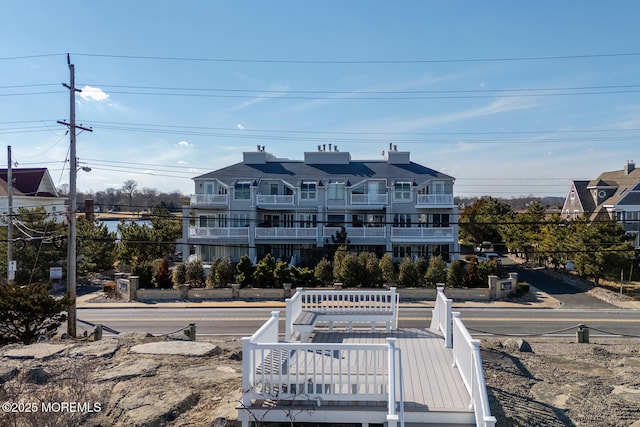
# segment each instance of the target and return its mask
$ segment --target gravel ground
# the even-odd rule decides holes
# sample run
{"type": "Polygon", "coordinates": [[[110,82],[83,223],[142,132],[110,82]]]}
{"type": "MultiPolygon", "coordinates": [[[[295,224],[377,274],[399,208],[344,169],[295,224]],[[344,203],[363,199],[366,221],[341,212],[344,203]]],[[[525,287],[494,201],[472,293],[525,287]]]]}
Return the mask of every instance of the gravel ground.
{"type": "Polygon", "coordinates": [[[518,341],[513,339],[501,340],[496,338],[484,340],[482,344],[482,358],[492,414],[498,419],[497,426],[623,426],[640,425],[640,339],[599,339],[588,344],[571,341],[566,338],[536,338],[527,341],[531,348],[531,352],[518,351],[518,341]]]}

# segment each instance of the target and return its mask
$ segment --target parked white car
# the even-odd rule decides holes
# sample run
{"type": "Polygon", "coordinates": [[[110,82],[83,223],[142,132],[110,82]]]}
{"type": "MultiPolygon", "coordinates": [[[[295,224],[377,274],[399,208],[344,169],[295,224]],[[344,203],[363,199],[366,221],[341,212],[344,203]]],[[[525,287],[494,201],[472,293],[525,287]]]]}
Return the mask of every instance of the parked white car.
{"type": "Polygon", "coordinates": [[[499,264],[502,264],[502,260],[500,255],[496,253],[492,252],[488,252],[478,255],[478,262],[494,260],[499,264]]]}

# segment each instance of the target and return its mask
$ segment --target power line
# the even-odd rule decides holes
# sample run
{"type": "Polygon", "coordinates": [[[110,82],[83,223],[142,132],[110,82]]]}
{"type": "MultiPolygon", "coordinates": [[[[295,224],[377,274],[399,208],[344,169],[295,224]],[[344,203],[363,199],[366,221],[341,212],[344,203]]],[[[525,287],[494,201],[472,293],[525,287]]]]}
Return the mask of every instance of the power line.
{"type": "Polygon", "coordinates": [[[442,59],[420,59],[398,60],[312,60],[290,59],[259,59],[237,58],[212,58],[157,56],[118,55],[114,54],[80,53],[71,53],[71,55],[90,57],[145,60],[177,61],[198,62],[216,62],[247,63],[272,63],[295,64],[366,64],[370,65],[377,64],[415,64],[438,63],[483,62],[531,61],[560,60],[568,60],[598,58],[608,58],[640,56],[640,52],[617,52],[615,53],[571,55],[516,57],[474,58],[442,59]]]}

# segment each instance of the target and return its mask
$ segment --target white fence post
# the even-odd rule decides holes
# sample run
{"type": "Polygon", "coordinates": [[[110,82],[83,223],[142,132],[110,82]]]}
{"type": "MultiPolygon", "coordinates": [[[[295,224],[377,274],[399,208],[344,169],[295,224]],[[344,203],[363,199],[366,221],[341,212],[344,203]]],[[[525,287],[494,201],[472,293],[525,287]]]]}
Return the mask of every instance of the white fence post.
{"type": "Polygon", "coordinates": [[[387,338],[388,348],[388,406],[387,423],[388,427],[396,427],[399,419],[396,410],[396,364],[395,360],[396,348],[396,338],[387,338]]]}

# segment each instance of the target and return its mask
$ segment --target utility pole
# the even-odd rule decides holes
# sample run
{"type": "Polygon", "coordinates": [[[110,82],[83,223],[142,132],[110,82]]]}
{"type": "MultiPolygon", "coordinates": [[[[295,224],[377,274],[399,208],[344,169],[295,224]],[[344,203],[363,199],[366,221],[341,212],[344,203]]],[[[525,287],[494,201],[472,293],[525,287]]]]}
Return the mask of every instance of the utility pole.
{"type": "Polygon", "coordinates": [[[12,253],[13,247],[13,188],[12,165],[12,161],[11,146],[8,146],[8,159],[7,180],[8,202],[8,210],[7,247],[7,263],[8,261],[7,277],[8,283],[12,283],[15,277],[15,272],[12,253]]]}
{"type": "Polygon", "coordinates": [[[69,128],[70,140],[70,168],[68,233],[67,274],[67,291],[71,302],[68,310],[67,329],[68,336],[77,337],[76,326],[76,302],[77,246],[76,238],[77,230],[77,193],[76,184],[78,168],[77,167],[76,144],[76,129],[86,130],[91,132],[91,129],[76,125],[75,120],[75,93],[82,91],[75,88],[75,72],[74,65],[71,64],[69,54],[67,54],[67,60],[70,73],[70,85],[62,83],[70,92],[70,119],[69,123],[58,121],[59,124],[63,124],[69,128]]]}

